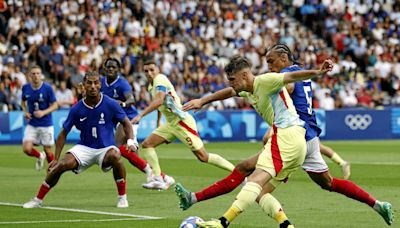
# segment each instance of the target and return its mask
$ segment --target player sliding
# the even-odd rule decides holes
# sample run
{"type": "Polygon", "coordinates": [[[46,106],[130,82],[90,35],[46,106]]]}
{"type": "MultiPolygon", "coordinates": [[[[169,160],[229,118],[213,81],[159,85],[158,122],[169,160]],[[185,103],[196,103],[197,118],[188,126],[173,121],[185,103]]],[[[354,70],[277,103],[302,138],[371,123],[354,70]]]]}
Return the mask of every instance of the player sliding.
{"type": "Polygon", "coordinates": [[[101,84],[100,75],[96,72],[87,72],[83,79],[83,83],[86,93],[86,97],[82,99],[79,103],[72,107],[57,139],[55,159],[49,165],[48,173],[35,198],[23,205],[24,208],[34,208],[41,207],[43,199],[50,189],[54,187],[63,173],[67,171],[71,170],[77,174],[85,170],[94,164],[98,164],[105,173],[113,168],[113,174],[118,190],[118,198],[117,207],[122,208],[129,207],[126,194],[126,173],[125,168],[120,158],[120,154],[118,149],[114,144],[114,135],[113,130],[117,122],[121,124],[128,139],[126,145],[131,150],[135,149],[131,124],[119,104],[112,99],[100,93],[101,84]],[[77,145],[68,150],[63,159],[59,161],[60,155],[65,143],[68,134],[74,125],[80,132],[80,140],[77,145]]]}
{"type": "Polygon", "coordinates": [[[148,183],[144,187],[152,189],[165,189],[168,187],[161,176],[160,166],[155,148],[161,144],[173,142],[177,138],[187,146],[195,155],[200,161],[205,162],[226,170],[232,171],[234,167],[231,163],[220,156],[216,154],[206,152],[203,143],[198,134],[195,120],[189,113],[182,111],[182,107],[181,102],[173,86],[166,76],[160,73],[158,66],[152,61],[144,63],[144,71],[148,81],[149,87],[149,91],[153,100],[144,110],[131,121],[134,124],[140,121],[140,119],[158,108],[158,118],[157,122],[158,128],[152,132],[152,134],[146,138],[142,145],[142,151],[146,159],[153,169],[154,178],[148,183]],[[166,124],[159,126],[161,116],[160,113],[164,115],[166,120],[166,124]]]}
{"type": "MultiPolygon", "coordinates": [[[[334,182],[329,174],[327,167],[325,163],[320,155],[318,145],[319,141],[317,137],[320,131],[315,122],[315,114],[304,110],[308,110],[309,106],[307,102],[305,94],[292,94],[294,105],[298,111],[300,107],[304,109],[302,112],[299,112],[301,119],[306,120],[306,124],[307,152],[306,160],[303,165],[306,171],[317,171],[322,172],[314,174],[309,173],[313,180],[324,188],[328,189],[330,181],[334,182]],[[316,165],[311,162],[316,160],[316,165]]],[[[248,175],[254,170],[257,160],[259,154],[257,154],[247,160],[237,165],[235,170],[231,175],[226,178],[207,188],[200,192],[195,193],[191,193],[185,190],[179,183],[176,188],[177,192],[180,196],[181,200],[181,208],[186,209],[197,201],[201,201],[221,195],[231,191],[239,185],[244,179],[248,175]]],[[[286,217],[281,209],[279,202],[268,193],[262,197],[258,198],[258,201],[265,211],[273,217],[284,227],[289,225],[286,217]]],[[[280,66],[279,71],[286,69],[285,71],[292,69],[300,70],[300,68],[292,66],[288,63],[293,61],[288,61],[289,55],[291,56],[291,52],[282,52],[282,46],[276,45],[269,50],[268,56],[269,67],[280,66]],[[286,65],[281,63],[286,61],[286,65]]],[[[203,105],[214,100],[222,99],[214,95],[210,95],[214,97],[206,97],[199,100],[194,100],[185,105],[187,109],[195,109],[199,108],[203,105]]],[[[307,82],[296,82],[294,93],[298,93],[304,91],[303,86],[308,86],[307,82]]],[[[352,197],[350,194],[354,194],[354,190],[359,190],[357,186],[349,191],[347,196],[352,197]]],[[[336,186],[338,192],[343,191],[343,185],[336,186]]],[[[373,202],[372,198],[368,194],[363,196],[369,199],[373,202]]],[[[346,183],[343,179],[335,182],[346,183]]],[[[365,192],[360,189],[360,194],[365,192]]],[[[226,91],[232,90],[227,87],[226,91]]],[[[350,182],[348,186],[354,185],[350,182]]],[[[358,197],[356,193],[353,198],[358,197]]],[[[335,191],[332,188],[328,190],[335,191]]],[[[269,189],[273,190],[274,188],[269,189]]]]}
{"type": "Polygon", "coordinates": [[[50,85],[42,80],[43,75],[39,66],[34,66],[30,69],[29,73],[31,77],[31,82],[23,86],[22,91],[22,98],[21,107],[25,114],[25,118],[28,120],[28,124],[25,128],[23,142],[23,149],[24,153],[37,158],[36,166],[36,170],[41,170],[44,164],[44,160],[46,157],[49,164],[54,159],[54,155],[52,152],[52,147],[54,143],[54,128],[53,126],[51,112],[55,111],[58,107],[53,90],[50,85]],[[38,152],[33,146],[36,145],[43,145],[44,152],[38,152]]]}
{"type": "MultiPolygon", "coordinates": [[[[126,79],[119,75],[120,69],[121,68],[120,63],[117,59],[113,58],[109,58],[104,62],[105,74],[106,77],[102,77],[102,83],[101,92],[106,95],[114,99],[118,102],[125,112],[130,121],[139,114],[134,106],[135,102],[131,87],[126,79]]],[[[152,177],[152,170],[149,164],[144,160],[139,157],[136,150],[131,152],[123,145],[127,139],[125,134],[121,125],[117,125],[115,134],[115,138],[116,144],[119,148],[122,156],[126,158],[130,163],[143,172],[147,174],[147,180],[150,181],[152,177]]],[[[138,149],[137,134],[137,130],[140,123],[132,124],[134,144],[138,149]]],[[[164,181],[168,187],[174,184],[175,180],[171,177],[162,173],[161,174],[164,181]]]]}

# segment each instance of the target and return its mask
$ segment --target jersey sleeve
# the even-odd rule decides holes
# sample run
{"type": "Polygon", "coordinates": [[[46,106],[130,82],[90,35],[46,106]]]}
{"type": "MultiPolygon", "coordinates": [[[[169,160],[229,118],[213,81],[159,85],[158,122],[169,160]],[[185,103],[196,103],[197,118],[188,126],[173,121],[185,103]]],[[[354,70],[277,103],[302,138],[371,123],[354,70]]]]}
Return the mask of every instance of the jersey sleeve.
{"type": "Polygon", "coordinates": [[[22,101],[26,101],[27,100],[26,97],[26,87],[25,84],[22,88],[22,92],[21,97],[22,101]]]}
{"type": "Polygon", "coordinates": [[[75,113],[77,112],[76,108],[72,108],[68,114],[67,118],[63,124],[63,129],[67,132],[69,132],[75,124],[77,116],[75,113]]]}
{"type": "Polygon", "coordinates": [[[127,94],[132,94],[132,89],[128,82],[129,81],[124,80],[122,84],[121,82],[121,88],[124,96],[127,94]]]}
{"type": "Polygon", "coordinates": [[[162,92],[166,93],[168,89],[167,90],[168,86],[167,80],[160,75],[160,76],[156,77],[154,81],[153,86],[155,93],[156,95],[158,92],[162,92]]]}
{"type": "Polygon", "coordinates": [[[56,97],[54,92],[51,86],[49,85],[48,84],[47,89],[49,96],[49,104],[54,104],[52,103],[56,102],[56,97]]]}
{"type": "Polygon", "coordinates": [[[258,84],[254,86],[259,86],[264,90],[269,93],[273,93],[277,91],[285,85],[283,81],[284,75],[284,73],[267,73],[257,77],[257,79],[255,83],[257,83],[258,84]]]}
{"type": "Polygon", "coordinates": [[[123,120],[126,116],[126,114],[122,108],[116,101],[112,100],[110,102],[110,106],[111,106],[113,111],[112,112],[114,116],[113,115],[113,119],[114,119],[119,122],[122,122],[123,120]]]}

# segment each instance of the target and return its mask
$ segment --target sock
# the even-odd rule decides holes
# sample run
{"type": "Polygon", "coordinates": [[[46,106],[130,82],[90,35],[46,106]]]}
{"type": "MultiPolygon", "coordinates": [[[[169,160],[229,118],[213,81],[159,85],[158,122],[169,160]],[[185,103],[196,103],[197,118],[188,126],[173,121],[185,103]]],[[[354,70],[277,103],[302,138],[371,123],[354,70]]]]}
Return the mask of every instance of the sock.
{"type": "Polygon", "coordinates": [[[39,153],[36,149],[32,148],[30,153],[29,156],[33,156],[37,158],[41,157],[40,156],[40,151],[39,153]]]}
{"type": "Polygon", "coordinates": [[[120,179],[116,180],[116,183],[118,191],[118,195],[121,196],[125,195],[126,193],[126,183],[125,179],[120,179]]]}
{"type": "Polygon", "coordinates": [[[53,153],[49,152],[51,153],[47,153],[46,156],[47,162],[49,163],[55,159],[53,158],[55,158],[53,153]]]}
{"type": "Polygon", "coordinates": [[[227,219],[229,223],[233,221],[236,217],[251,205],[256,200],[257,196],[261,193],[262,187],[256,183],[252,182],[248,182],[242,189],[238,195],[237,195],[236,199],[232,205],[228,210],[223,216],[227,219]]]}
{"type": "MultiPolygon", "coordinates": [[[[199,192],[194,193],[196,200],[197,201],[201,201],[216,197],[230,192],[236,188],[238,186],[245,180],[245,176],[242,174],[236,169],[234,169],[232,173],[230,175],[223,179],[215,183],[199,192]]],[[[194,198],[193,196],[192,199],[194,198]]]]}
{"type": "Polygon", "coordinates": [[[159,163],[157,154],[156,153],[154,148],[143,148],[142,151],[144,155],[144,156],[148,162],[151,167],[152,167],[154,177],[155,176],[159,176],[161,175],[161,171],[159,163]]]}
{"type": "Polygon", "coordinates": [[[234,165],[219,155],[211,153],[209,153],[208,163],[218,167],[229,171],[234,171],[232,170],[236,167],[234,165]]]}
{"type": "Polygon", "coordinates": [[[259,204],[261,208],[262,208],[264,212],[266,212],[268,216],[276,220],[278,224],[281,224],[285,222],[283,221],[289,220],[283,211],[281,204],[270,194],[266,194],[260,199],[259,204]]]}
{"type": "Polygon", "coordinates": [[[336,153],[334,153],[331,158],[331,160],[338,164],[339,165],[341,165],[346,162],[336,153]]]}
{"type": "Polygon", "coordinates": [[[352,182],[348,180],[344,180],[335,178],[333,178],[331,185],[331,191],[332,191],[343,194],[344,195],[355,200],[368,204],[371,207],[373,207],[376,201],[377,200],[368,193],[358,186],[352,182]]]}
{"type": "Polygon", "coordinates": [[[147,165],[148,165],[146,161],[139,157],[136,153],[132,152],[129,152],[127,148],[123,145],[119,147],[121,154],[124,157],[134,166],[136,167],[143,172],[147,173],[145,169],[147,165]]]}
{"type": "Polygon", "coordinates": [[[50,186],[45,182],[44,181],[40,187],[39,191],[36,197],[41,200],[43,200],[43,199],[49,191],[50,190],[50,186]]]}

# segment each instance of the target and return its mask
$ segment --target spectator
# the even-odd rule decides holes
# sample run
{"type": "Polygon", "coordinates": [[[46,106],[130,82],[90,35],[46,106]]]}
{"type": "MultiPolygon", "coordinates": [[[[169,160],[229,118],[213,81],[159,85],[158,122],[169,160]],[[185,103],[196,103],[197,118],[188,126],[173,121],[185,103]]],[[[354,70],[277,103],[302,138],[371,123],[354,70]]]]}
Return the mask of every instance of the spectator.
{"type": "Polygon", "coordinates": [[[59,88],[60,87],[56,92],[55,95],[56,95],[56,99],[58,103],[60,109],[69,109],[74,102],[74,97],[72,91],[66,87],[66,82],[61,80],[59,88]]]}

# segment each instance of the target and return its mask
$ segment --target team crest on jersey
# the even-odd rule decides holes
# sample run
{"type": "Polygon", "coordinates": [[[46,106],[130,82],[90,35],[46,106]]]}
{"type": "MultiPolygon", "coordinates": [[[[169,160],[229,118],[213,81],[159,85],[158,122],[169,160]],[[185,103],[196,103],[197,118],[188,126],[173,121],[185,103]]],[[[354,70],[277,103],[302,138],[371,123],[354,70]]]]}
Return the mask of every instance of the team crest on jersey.
{"type": "Polygon", "coordinates": [[[114,89],[113,99],[114,98],[118,98],[119,96],[116,89],[114,89]]]}
{"type": "Polygon", "coordinates": [[[99,124],[105,124],[104,113],[101,113],[100,115],[100,119],[98,123],[99,124]]]}

